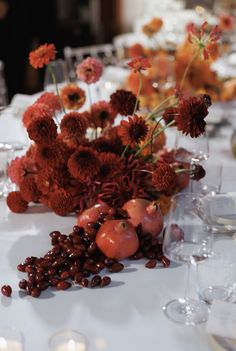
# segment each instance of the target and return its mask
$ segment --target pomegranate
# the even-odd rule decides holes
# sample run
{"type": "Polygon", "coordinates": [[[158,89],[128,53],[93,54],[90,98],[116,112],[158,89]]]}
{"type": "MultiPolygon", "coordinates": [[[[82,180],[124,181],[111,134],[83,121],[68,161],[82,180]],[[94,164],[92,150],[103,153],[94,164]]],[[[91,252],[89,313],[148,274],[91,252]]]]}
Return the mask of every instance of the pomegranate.
{"type": "Polygon", "coordinates": [[[98,203],[82,212],[79,216],[78,215],[77,222],[78,226],[82,227],[86,229],[89,222],[95,222],[97,221],[100,214],[101,213],[107,213],[110,208],[107,204],[103,203],[98,203]]]}
{"type": "Polygon", "coordinates": [[[130,217],[129,221],[133,224],[134,227],[138,226],[141,222],[142,228],[144,233],[151,233],[153,237],[155,237],[160,234],[163,228],[163,216],[155,202],[151,202],[147,200],[143,199],[132,199],[125,203],[122,208],[127,211],[130,217]]]}
{"type": "Polygon", "coordinates": [[[176,184],[178,191],[180,191],[187,187],[189,184],[189,175],[190,174],[182,172],[184,173],[178,173],[177,175],[176,184]]]}
{"type": "Polygon", "coordinates": [[[137,250],[139,246],[139,240],[137,234],[133,225],[129,221],[125,220],[109,220],[103,223],[96,235],[96,243],[98,247],[102,252],[104,254],[109,258],[120,260],[124,259],[134,254],[137,250]]]}

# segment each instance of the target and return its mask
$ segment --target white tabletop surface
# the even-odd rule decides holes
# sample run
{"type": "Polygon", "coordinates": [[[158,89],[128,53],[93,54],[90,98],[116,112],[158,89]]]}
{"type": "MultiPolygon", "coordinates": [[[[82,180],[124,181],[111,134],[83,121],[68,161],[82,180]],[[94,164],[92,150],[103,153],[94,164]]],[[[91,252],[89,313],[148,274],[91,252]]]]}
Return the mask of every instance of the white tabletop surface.
{"type": "MultiPolygon", "coordinates": [[[[25,351],[48,351],[48,339],[52,333],[67,328],[79,330],[86,334],[90,343],[90,351],[152,351],[156,350],[175,351],[211,351],[204,325],[196,327],[185,327],[174,324],[165,317],[162,310],[163,305],[174,298],[183,296],[186,279],[185,267],[173,265],[166,269],[159,267],[150,270],[144,267],[144,260],[133,263],[129,261],[125,262],[125,270],[112,275],[112,284],[104,289],[88,289],[77,287],[72,288],[64,292],[57,292],[47,289],[38,300],[28,296],[21,297],[17,283],[20,276],[15,267],[28,256],[35,255],[42,255],[50,249],[49,232],[57,229],[68,234],[75,223],[75,216],[60,217],[41,206],[32,207],[26,214],[14,214],[9,211],[2,199],[0,206],[0,285],[9,284],[14,288],[12,298],[0,297],[0,327],[5,326],[16,327],[23,332],[25,339],[25,351]]],[[[219,109],[232,122],[230,126],[222,128],[219,134],[214,139],[210,139],[210,154],[220,160],[224,165],[222,191],[236,191],[236,161],[233,157],[230,150],[230,137],[236,122],[236,114],[232,103],[213,106],[212,111],[219,109]]],[[[25,141],[25,134],[21,126],[21,119],[13,117],[10,110],[0,116],[0,141],[14,140],[25,141]]],[[[196,298],[195,284],[193,278],[192,293],[196,298]]]]}

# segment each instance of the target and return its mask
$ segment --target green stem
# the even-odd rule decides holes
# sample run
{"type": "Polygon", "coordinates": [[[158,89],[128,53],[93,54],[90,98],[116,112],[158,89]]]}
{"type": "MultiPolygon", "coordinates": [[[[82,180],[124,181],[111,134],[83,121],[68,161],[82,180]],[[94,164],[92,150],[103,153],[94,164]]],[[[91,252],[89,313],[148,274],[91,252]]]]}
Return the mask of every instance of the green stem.
{"type": "Polygon", "coordinates": [[[50,73],[54,84],[56,89],[56,92],[58,96],[63,112],[66,113],[66,111],[60,95],[59,92],[58,86],[57,84],[56,77],[52,68],[49,63],[48,68],[50,73]]]}
{"type": "Polygon", "coordinates": [[[129,145],[126,145],[126,146],[123,151],[121,157],[122,158],[124,158],[125,154],[129,147],[129,145]]]}
{"type": "Polygon", "coordinates": [[[139,86],[137,94],[136,101],[133,113],[134,115],[136,111],[138,106],[139,98],[141,92],[142,86],[142,74],[143,73],[139,72],[139,86]]]}
{"type": "Polygon", "coordinates": [[[153,129],[152,133],[151,134],[151,156],[153,153],[153,140],[155,131],[157,128],[159,124],[163,118],[162,116],[157,122],[154,128],[153,129]]]}
{"type": "MultiPolygon", "coordinates": [[[[158,112],[159,112],[159,108],[165,104],[167,102],[175,97],[176,96],[172,95],[170,96],[165,99],[160,103],[153,108],[153,109],[147,117],[147,119],[149,119],[158,112]]],[[[165,107],[164,111],[166,109],[165,107]]]]}
{"type": "Polygon", "coordinates": [[[180,90],[182,90],[183,85],[185,81],[187,74],[191,66],[195,60],[198,56],[200,52],[200,50],[197,50],[193,56],[192,55],[192,59],[188,62],[188,64],[185,69],[184,74],[181,81],[180,86],[180,90]]]}
{"type": "MultiPolygon", "coordinates": [[[[172,120],[172,121],[156,132],[153,136],[153,138],[157,137],[160,134],[166,129],[171,126],[174,125],[175,121],[176,120],[172,120]]],[[[136,152],[135,156],[137,156],[141,153],[144,148],[150,144],[152,139],[151,138],[144,144],[143,144],[141,148],[136,152]]]]}

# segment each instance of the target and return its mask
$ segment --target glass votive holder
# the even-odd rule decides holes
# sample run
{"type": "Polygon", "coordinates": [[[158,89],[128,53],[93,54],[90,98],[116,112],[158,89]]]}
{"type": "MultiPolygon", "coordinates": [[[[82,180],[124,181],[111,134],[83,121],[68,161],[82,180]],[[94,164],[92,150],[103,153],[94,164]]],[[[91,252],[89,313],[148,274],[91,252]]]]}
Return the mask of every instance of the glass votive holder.
{"type": "Polygon", "coordinates": [[[83,334],[77,331],[73,330],[65,330],[57,332],[50,337],[49,342],[50,350],[53,351],[88,351],[88,342],[87,337],[83,334]]]}
{"type": "Polygon", "coordinates": [[[212,195],[219,194],[221,190],[222,182],[222,172],[223,168],[221,163],[218,161],[212,161],[209,157],[209,160],[205,161],[201,161],[200,165],[202,165],[206,173],[204,177],[198,181],[193,181],[192,184],[192,191],[198,193],[205,195],[210,194],[212,195]]]}
{"type": "Polygon", "coordinates": [[[24,341],[22,333],[18,330],[13,328],[0,328],[0,351],[23,351],[24,347],[24,341]]]}

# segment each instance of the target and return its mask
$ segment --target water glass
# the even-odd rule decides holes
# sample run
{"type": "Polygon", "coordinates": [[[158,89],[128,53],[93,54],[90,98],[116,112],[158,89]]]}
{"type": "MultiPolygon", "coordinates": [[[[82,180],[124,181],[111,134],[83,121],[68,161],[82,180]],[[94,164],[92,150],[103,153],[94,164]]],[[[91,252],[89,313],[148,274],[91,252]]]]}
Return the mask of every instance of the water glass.
{"type": "Polygon", "coordinates": [[[209,157],[209,160],[205,161],[201,161],[199,164],[203,167],[206,172],[206,176],[198,181],[193,181],[192,184],[192,191],[198,193],[205,195],[210,194],[214,195],[220,193],[222,184],[222,170],[223,168],[221,163],[219,162],[213,162],[209,157]]]}
{"type": "Polygon", "coordinates": [[[86,336],[79,332],[74,330],[64,330],[56,333],[51,336],[49,342],[50,350],[53,351],[88,351],[88,341],[86,336]]]}
{"type": "Polygon", "coordinates": [[[50,72],[53,72],[56,82],[59,86],[59,87],[69,81],[69,77],[65,62],[65,61],[61,59],[56,59],[58,60],[53,61],[47,66],[45,70],[44,81],[44,90],[49,91],[55,92],[56,90],[55,83],[52,77],[52,73],[50,72]]]}
{"type": "Polygon", "coordinates": [[[235,290],[235,273],[236,251],[236,243],[232,240],[218,240],[215,245],[213,254],[207,261],[203,262],[197,266],[197,289],[200,299],[210,304],[215,300],[227,301],[231,301],[233,298],[235,290]]]}
{"type": "Polygon", "coordinates": [[[206,160],[209,158],[209,141],[207,132],[201,135],[197,138],[192,138],[188,136],[183,135],[181,132],[176,132],[176,136],[175,145],[176,154],[175,156],[177,160],[181,162],[198,163],[199,161],[206,160]]]}

